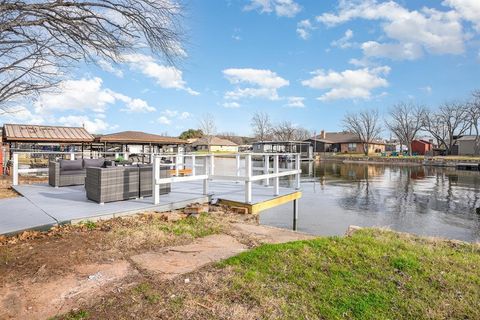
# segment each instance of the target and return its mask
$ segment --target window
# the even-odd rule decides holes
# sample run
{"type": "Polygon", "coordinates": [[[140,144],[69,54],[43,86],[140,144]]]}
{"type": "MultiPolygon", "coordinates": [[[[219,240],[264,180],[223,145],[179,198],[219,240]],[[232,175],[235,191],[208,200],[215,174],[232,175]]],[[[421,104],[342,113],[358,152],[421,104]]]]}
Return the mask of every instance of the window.
{"type": "Polygon", "coordinates": [[[357,149],[357,144],[355,143],[349,143],[348,146],[348,151],[351,152],[355,152],[357,149]]]}

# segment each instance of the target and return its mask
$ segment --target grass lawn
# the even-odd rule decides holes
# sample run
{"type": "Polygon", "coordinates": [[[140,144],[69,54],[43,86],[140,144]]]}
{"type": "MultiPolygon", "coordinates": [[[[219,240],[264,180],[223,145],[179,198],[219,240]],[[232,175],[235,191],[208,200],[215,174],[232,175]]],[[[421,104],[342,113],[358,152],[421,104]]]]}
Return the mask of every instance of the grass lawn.
{"type": "Polygon", "coordinates": [[[245,299],[247,303],[259,307],[261,318],[307,319],[480,319],[480,246],[422,239],[391,232],[366,229],[356,232],[353,236],[342,238],[334,237],[277,245],[265,245],[225,261],[221,267],[233,267],[230,292],[245,299]]]}

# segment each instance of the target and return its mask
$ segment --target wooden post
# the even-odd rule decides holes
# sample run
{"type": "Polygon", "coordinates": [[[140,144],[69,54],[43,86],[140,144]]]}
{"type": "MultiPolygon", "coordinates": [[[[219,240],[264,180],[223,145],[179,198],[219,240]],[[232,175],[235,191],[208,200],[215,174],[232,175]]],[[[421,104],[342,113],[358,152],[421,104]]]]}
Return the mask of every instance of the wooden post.
{"type": "MultiPolygon", "coordinates": [[[[273,164],[274,168],[274,173],[279,173],[279,156],[280,155],[276,154],[273,156],[274,160],[273,164]]],[[[279,194],[279,177],[275,177],[274,180],[274,196],[278,196],[279,194]]]]}
{"type": "Polygon", "coordinates": [[[18,172],[18,153],[13,153],[13,165],[12,172],[13,170],[12,185],[16,186],[17,184],[18,186],[18,179],[19,181],[18,172]]]}
{"type": "Polygon", "coordinates": [[[296,157],[295,165],[295,169],[299,171],[298,172],[295,177],[296,177],[296,185],[295,187],[297,190],[300,189],[301,185],[300,187],[301,180],[300,182],[301,176],[301,172],[300,174],[301,166],[301,154],[297,154],[296,157]]]}
{"type": "Polygon", "coordinates": [[[158,205],[160,201],[159,199],[160,195],[160,185],[156,183],[156,180],[160,178],[160,157],[154,157],[153,161],[152,172],[152,186],[153,204],[158,205]]]}
{"type": "Polygon", "coordinates": [[[251,203],[252,201],[252,183],[251,179],[252,175],[252,155],[248,153],[245,157],[245,168],[246,172],[245,175],[246,179],[245,184],[245,202],[247,203],[251,203]]]}
{"type": "MultiPolygon", "coordinates": [[[[239,177],[240,177],[240,154],[236,154],[236,176],[239,177]]],[[[239,183],[239,180],[237,180],[236,183],[239,183]]]]}
{"type": "Polygon", "coordinates": [[[296,199],[294,200],[293,201],[293,230],[296,231],[297,231],[298,212],[298,200],[296,199]]]}
{"type": "MultiPolygon", "coordinates": [[[[270,156],[268,155],[264,155],[264,174],[269,174],[269,166],[270,156]]],[[[264,181],[264,186],[269,186],[269,178],[266,178],[264,181]]]]}

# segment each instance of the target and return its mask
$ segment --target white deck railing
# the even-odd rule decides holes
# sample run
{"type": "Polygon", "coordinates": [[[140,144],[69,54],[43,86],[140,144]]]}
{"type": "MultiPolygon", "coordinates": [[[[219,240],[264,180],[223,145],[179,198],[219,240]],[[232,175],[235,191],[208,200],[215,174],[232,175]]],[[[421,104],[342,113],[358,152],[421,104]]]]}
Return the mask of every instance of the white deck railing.
{"type": "Polygon", "coordinates": [[[209,180],[218,180],[236,182],[244,182],[245,186],[245,203],[252,203],[252,183],[256,181],[263,181],[264,185],[268,186],[271,180],[273,180],[273,196],[279,196],[279,178],[287,176],[295,176],[295,188],[300,189],[300,176],[301,172],[300,165],[301,161],[300,154],[244,153],[236,154],[223,154],[219,155],[211,154],[182,154],[169,156],[174,160],[172,164],[161,163],[161,159],[165,155],[155,155],[153,159],[153,177],[152,181],[153,199],[154,204],[159,204],[160,200],[159,189],[160,191],[160,184],[193,181],[203,181],[203,194],[208,195],[209,180]],[[215,168],[215,159],[219,157],[226,157],[235,158],[234,174],[217,174],[215,168]],[[281,156],[290,156],[294,157],[294,169],[280,169],[279,162],[281,156]],[[160,166],[173,167],[177,173],[175,177],[160,178],[160,166]],[[262,157],[263,163],[263,167],[253,167],[252,162],[252,156],[257,157],[262,157]],[[179,170],[190,168],[192,170],[190,175],[186,176],[178,176],[179,170]],[[242,157],[244,160],[244,174],[241,176],[241,163],[242,157]],[[202,173],[197,175],[197,167],[203,167],[202,173]],[[270,169],[270,161],[273,157],[273,167],[270,169]],[[254,175],[255,171],[262,171],[262,174],[254,175]],[[185,160],[189,158],[191,159],[189,165],[185,160]],[[202,159],[201,164],[198,164],[198,158],[202,159]]]}

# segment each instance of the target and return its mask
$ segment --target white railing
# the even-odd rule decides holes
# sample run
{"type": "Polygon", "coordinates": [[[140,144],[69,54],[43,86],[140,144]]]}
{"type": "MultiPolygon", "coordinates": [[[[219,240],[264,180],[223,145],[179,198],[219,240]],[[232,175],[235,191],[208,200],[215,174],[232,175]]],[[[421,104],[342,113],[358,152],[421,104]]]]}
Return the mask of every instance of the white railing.
{"type": "Polygon", "coordinates": [[[237,182],[244,182],[245,188],[245,203],[252,203],[252,183],[258,181],[263,181],[264,186],[269,186],[270,180],[273,180],[273,196],[278,196],[280,193],[280,177],[295,176],[295,188],[300,189],[300,176],[301,172],[300,165],[301,161],[300,154],[288,154],[289,156],[294,157],[294,169],[281,169],[279,165],[280,156],[286,156],[287,154],[257,153],[240,153],[238,154],[223,154],[219,156],[223,158],[228,157],[235,158],[234,174],[218,174],[215,169],[215,160],[217,156],[214,154],[192,154],[172,155],[173,163],[169,164],[161,163],[161,155],[154,156],[153,167],[153,177],[152,181],[153,199],[154,204],[159,204],[160,200],[159,189],[160,191],[160,184],[193,181],[203,181],[203,194],[208,196],[209,181],[216,180],[237,182]],[[160,170],[161,166],[174,167],[176,174],[174,177],[160,178],[160,170]],[[263,161],[263,167],[253,167],[252,162],[252,157],[261,157],[263,161]],[[180,166],[184,169],[191,167],[191,174],[187,176],[178,176],[180,166]],[[197,158],[203,158],[202,165],[204,169],[202,174],[197,174],[197,158]],[[241,158],[245,158],[244,175],[241,175],[241,158]],[[270,169],[270,161],[273,157],[273,167],[270,169]],[[190,165],[185,160],[191,158],[190,165]],[[253,174],[259,171],[263,173],[255,175],[253,174]],[[182,159],[181,163],[178,159],[182,159]]]}

